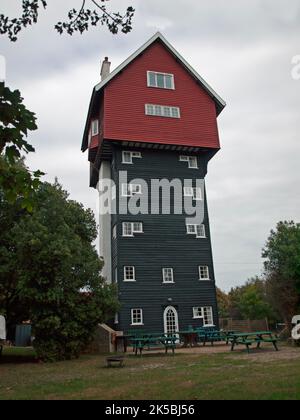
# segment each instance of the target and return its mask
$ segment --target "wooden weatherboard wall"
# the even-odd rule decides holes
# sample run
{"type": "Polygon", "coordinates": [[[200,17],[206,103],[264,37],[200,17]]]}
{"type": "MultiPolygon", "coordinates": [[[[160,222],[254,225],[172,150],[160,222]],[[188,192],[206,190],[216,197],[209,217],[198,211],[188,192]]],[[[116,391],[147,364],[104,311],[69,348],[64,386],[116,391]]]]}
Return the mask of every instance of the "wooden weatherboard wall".
{"type": "MultiPolygon", "coordinates": [[[[112,217],[112,228],[117,225],[117,239],[112,239],[113,245],[112,272],[117,274],[119,297],[122,306],[119,315],[119,323],[114,328],[125,331],[133,328],[139,328],[151,332],[162,332],[164,328],[163,313],[168,305],[174,306],[178,313],[180,330],[186,329],[190,326],[201,326],[203,322],[199,319],[193,319],[193,307],[213,306],[214,324],[218,326],[218,320],[215,283],[206,197],[205,193],[205,215],[206,239],[198,239],[194,236],[186,234],[186,215],[116,215],[112,217]],[[142,222],[144,227],[144,233],[136,235],[132,238],[122,237],[122,222],[133,221],[142,222]],[[131,327],[131,312],[133,308],[143,308],[144,325],[137,327],[131,327]],[[134,266],[136,273],[136,282],[123,282],[123,270],[124,266],[134,266]],[[175,284],[163,284],[162,268],[173,268],[175,284]],[[211,281],[200,281],[198,269],[202,264],[209,267],[211,281]]],[[[198,161],[199,169],[189,169],[187,163],[179,161],[180,153],[166,151],[142,150],[142,159],[135,159],[133,165],[122,164],[122,150],[133,150],[115,146],[113,151],[112,170],[112,177],[118,186],[119,180],[119,171],[127,171],[129,182],[137,178],[143,178],[150,187],[152,179],[170,179],[177,178],[181,180],[192,178],[195,186],[196,179],[204,179],[207,169],[207,154],[198,155],[198,161]]]]}
{"type": "MultiPolygon", "coordinates": [[[[196,179],[205,180],[208,162],[220,148],[217,118],[226,105],[222,99],[184,59],[161,34],[157,33],[119,66],[94,87],[86,121],[81,150],[89,150],[90,172],[90,185],[95,188],[107,168],[117,186],[116,196],[119,197],[119,171],[127,171],[128,182],[140,177],[150,185],[152,179],[184,180],[193,178],[195,188],[196,179]],[[149,87],[146,80],[148,71],[174,75],[175,88],[149,87]],[[180,108],[180,119],[173,115],[146,115],[145,104],[180,108]],[[141,151],[141,159],[135,158],[132,165],[122,163],[122,150],[141,151]],[[189,169],[187,162],[179,162],[180,154],[197,156],[199,169],[189,169]],[[91,138],[90,129],[94,119],[99,119],[99,133],[91,138]]],[[[213,307],[213,323],[218,327],[218,315],[209,223],[205,188],[203,188],[206,238],[197,239],[195,235],[188,235],[186,228],[186,215],[168,214],[112,215],[110,223],[104,222],[104,218],[100,215],[100,235],[105,228],[102,243],[102,256],[111,251],[111,258],[106,258],[107,279],[117,282],[121,309],[114,326],[116,330],[126,331],[139,328],[149,332],[164,332],[164,310],[170,305],[177,310],[180,330],[203,325],[203,320],[193,318],[193,307],[213,307]],[[122,237],[122,222],[143,222],[144,233],[128,237],[122,237]],[[142,309],[144,326],[131,326],[131,309],[142,309]],[[123,282],[124,266],[135,266],[136,282],[123,282]],[[174,284],[163,284],[162,268],[173,268],[174,284]],[[210,281],[199,280],[198,267],[203,265],[209,267],[210,281]]]]}

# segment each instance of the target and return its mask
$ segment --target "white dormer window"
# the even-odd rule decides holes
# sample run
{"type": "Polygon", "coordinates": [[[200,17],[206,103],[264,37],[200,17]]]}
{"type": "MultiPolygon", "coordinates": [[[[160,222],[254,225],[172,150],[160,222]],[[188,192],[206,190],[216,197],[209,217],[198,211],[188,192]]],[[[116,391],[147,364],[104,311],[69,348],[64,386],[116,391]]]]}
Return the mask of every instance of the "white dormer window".
{"type": "Polygon", "coordinates": [[[97,136],[99,133],[99,120],[93,120],[91,124],[91,134],[92,138],[93,136],[97,136]]]}
{"type": "Polygon", "coordinates": [[[123,151],[122,154],[122,163],[125,164],[133,164],[133,159],[136,158],[141,158],[142,156],[140,152],[127,151],[123,151]]]}
{"type": "Polygon", "coordinates": [[[139,195],[142,194],[142,186],[139,184],[122,184],[122,196],[125,197],[131,197],[135,195],[139,195]]]}
{"type": "Polygon", "coordinates": [[[184,196],[187,197],[191,197],[194,199],[192,200],[201,201],[202,199],[202,191],[200,187],[195,188],[191,187],[184,187],[184,196]]]}
{"type": "Polygon", "coordinates": [[[190,156],[180,156],[179,160],[182,162],[188,162],[188,167],[191,169],[198,169],[198,163],[197,158],[195,155],[194,157],[190,156]]]}
{"type": "Polygon", "coordinates": [[[145,111],[146,115],[153,116],[157,116],[162,117],[179,119],[181,118],[180,109],[179,107],[168,106],[152,104],[146,104],[145,107],[145,111]]]}
{"type": "Polygon", "coordinates": [[[151,71],[148,71],[147,74],[148,87],[152,87],[166,89],[170,89],[174,90],[175,89],[174,76],[173,74],[163,73],[151,71]]]}

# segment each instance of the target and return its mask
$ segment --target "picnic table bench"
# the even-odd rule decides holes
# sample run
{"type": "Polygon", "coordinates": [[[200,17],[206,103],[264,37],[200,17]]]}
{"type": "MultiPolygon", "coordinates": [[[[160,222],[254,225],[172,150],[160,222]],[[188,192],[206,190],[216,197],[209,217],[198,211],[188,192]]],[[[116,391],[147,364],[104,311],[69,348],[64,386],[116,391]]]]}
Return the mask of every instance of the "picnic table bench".
{"type": "Polygon", "coordinates": [[[259,332],[245,333],[236,333],[231,335],[229,339],[231,343],[231,351],[234,351],[235,346],[240,345],[245,345],[247,349],[248,353],[250,353],[250,349],[253,344],[256,344],[256,348],[260,348],[262,343],[272,343],[276,351],[279,351],[277,344],[278,338],[274,336],[272,332],[268,331],[257,331],[259,332]]]}
{"type": "Polygon", "coordinates": [[[139,351],[141,356],[144,348],[148,348],[150,351],[150,348],[159,348],[162,344],[165,348],[165,352],[168,353],[168,350],[171,349],[174,355],[176,346],[176,342],[179,338],[175,335],[171,335],[151,334],[147,336],[145,335],[141,337],[135,337],[131,339],[133,346],[134,351],[137,356],[139,351]]]}
{"type": "Polygon", "coordinates": [[[224,342],[229,343],[230,338],[234,332],[235,331],[219,331],[212,327],[207,327],[209,328],[201,327],[203,328],[199,328],[195,329],[198,335],[198,342],[202,342],[204,347],[207,343],[211,343],[212,347],[213,346],[215,342],[224,342]]]}
{"type": "Polygon", "coordinates": [[[107,357],[106,362],[107,360],[107,365],[108,367],[112,367],[115,363],[116,364],[120,367],[123,367],[124,365],[124,356],[109,356],[111,357],[107,357]]]}

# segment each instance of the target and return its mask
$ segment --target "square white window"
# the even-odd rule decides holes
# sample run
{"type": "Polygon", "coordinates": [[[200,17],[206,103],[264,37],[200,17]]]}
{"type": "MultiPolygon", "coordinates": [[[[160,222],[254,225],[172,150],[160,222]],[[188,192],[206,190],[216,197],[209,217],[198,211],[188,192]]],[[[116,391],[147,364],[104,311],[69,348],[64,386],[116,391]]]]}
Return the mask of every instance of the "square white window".
{"type": "Polygon", "coordinates": [[[143,223],[139,222],[135,222],[131,225],[133,225],[132,227],[133,233],[143,233],[143,223]]]}
{"type": "Polygon", "coordinates": [[[131,324],[134,325],[143,325],[143,310],[141,309],[132,309],[131,312],[131,324]]]}
{"type": "Polygon", "coordinates": [[[99,133],[99,120],[93,120],[91,126],[91,135],[94,136],[98,135],[99,133]]]}
{"type": "Polygon", "coordinates": [[[196,235],[197,233],[197,231],[196,226],[198,225],[193,225],[189,224],[185,226],[187,226],[187,234],[196,235]]]}
{"type": "Polygon", "coordinates": [[[197,238],[206,238],[206,236],[205,225],[203,224],[199,225],[196,225],[196,229],[197,233],[196,232],[197,238]]]}
{"type": "Polygon", "coordinates": [[[123,230],[123,236],[126,237],[132,237],[133,235],[133,226],[131,222],[123,222],[122,226],[123,230]]]}
{"type": "Polygon", "coordinates": [[[204,326],[214,326],[213,314],[213,310],[212,307],[203,307],[203,314],[204,326]]]}
{"type": "Polygon", "coordinates": [[[193,310],[193,318],[196,319],[202,319],[203,317],[203,308],[199,307],[194,307],[193,310]]]}
{"type": "Polygon", "coordinates": [[[200,280],[210,280],[209,275],[209,270],[208,266],[199,266],[199,270],[200,280]]]}
{"type": "Polygon", "coordinates": [[[163,283],[174,283],[174,277],[173,268],[163,268],[163,283]]]}
{"type": "Polygon", "coordinates": [[[124,269],[124,281],[128,282],[133,281],[135,281],[135,267],[131,266],[125,266],[124,269]]]}

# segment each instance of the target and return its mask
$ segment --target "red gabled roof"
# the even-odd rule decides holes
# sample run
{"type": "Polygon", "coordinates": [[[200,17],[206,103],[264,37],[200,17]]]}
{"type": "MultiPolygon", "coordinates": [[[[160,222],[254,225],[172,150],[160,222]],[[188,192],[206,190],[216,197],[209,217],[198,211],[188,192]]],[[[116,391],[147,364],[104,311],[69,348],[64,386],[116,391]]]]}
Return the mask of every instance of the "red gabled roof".
{"type": "Polygon", "coordinates": [[[184,59],[163,36],[162,34],[158,32],[148,41],[118,67],[105,79],[94,88],[93,91],[86,123],[82,145],[82,151],[85,151],[88,147],[88,136],[90,120],[92,115],[92,111],[105,87],[107,87],[112,80],[118,75],[148,48],[156,42],[161,42],[164,46],[184,68],[197,82],[212,99],[214,101],[216,109],[216,115],[220,114],[226,105],[224,101],[208,84],[184,59]]]}

